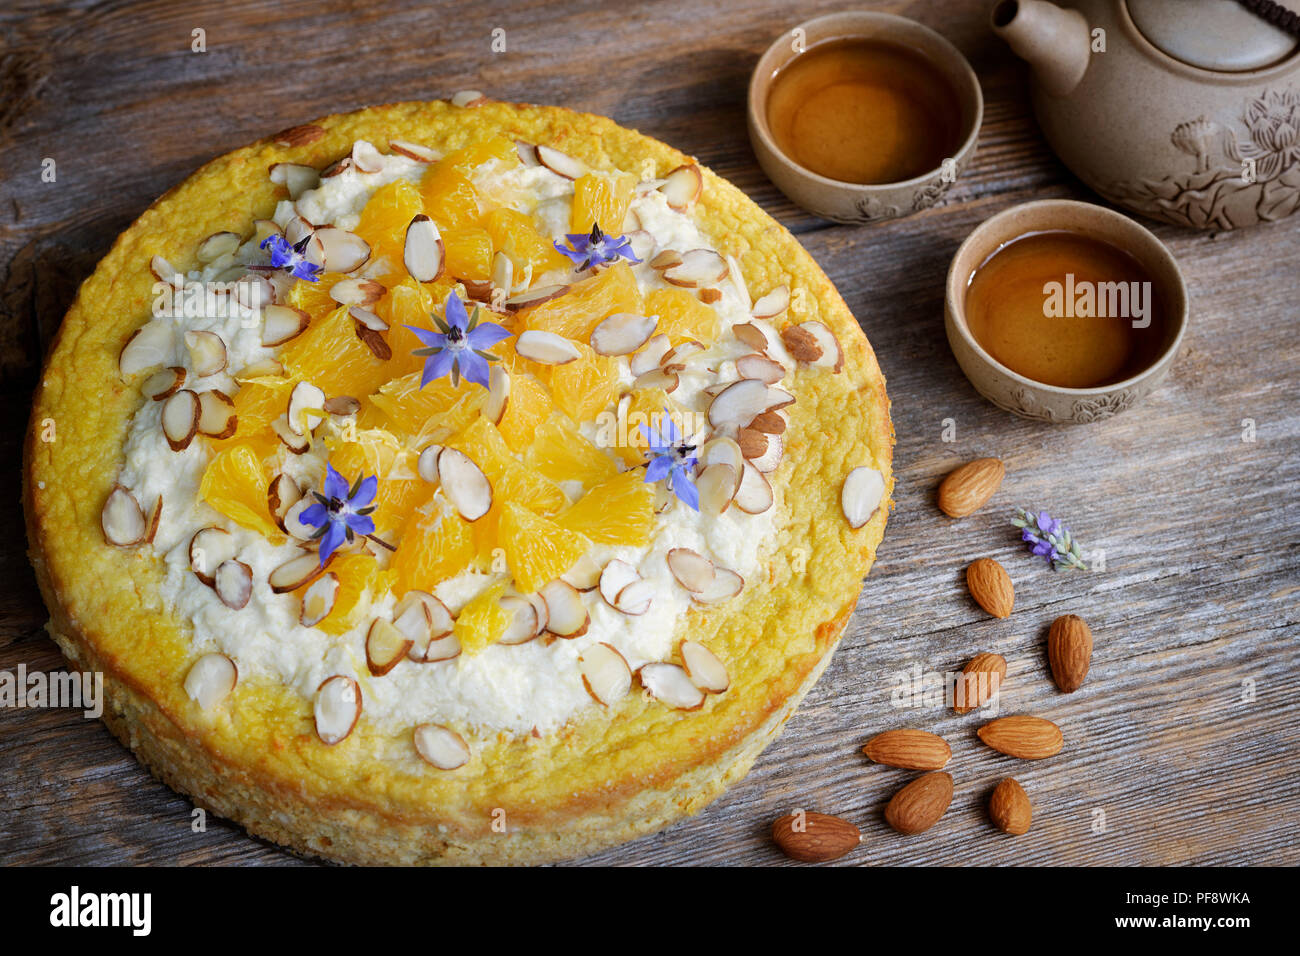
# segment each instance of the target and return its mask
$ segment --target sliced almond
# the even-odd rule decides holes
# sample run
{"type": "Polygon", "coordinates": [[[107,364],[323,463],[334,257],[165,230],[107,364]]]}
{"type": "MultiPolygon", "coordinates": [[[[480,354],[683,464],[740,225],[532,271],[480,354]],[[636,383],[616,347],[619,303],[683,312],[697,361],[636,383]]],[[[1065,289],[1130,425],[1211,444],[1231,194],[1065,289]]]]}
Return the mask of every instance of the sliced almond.
{"type": "Polygon", "coordinates": [[[348,310],[349,316],[357,323],[377,332],[387,332],[390,328],[390,324],[374,312],[361,306],[350,306],[348,310]]]}
{"type": "Polygon", "coordinates": [[[655,368],[637,376],[632,383],[633,389],[661,389],[666,393],[671,393],[679,386],[680,380],[676,371],[669,371],[659,368],[655,368]]]}
{"type": "Polygon", "coordinates": [[[271,571],[268,577],[268,583],[274,593],[287,593],[309,584],[323,573],[328,563],[322,564],[319,553],[312,551],[305,551],[280,565],[271,571]]]}
{"type": "Polygon", "coordinates": [[[284,237],[288,243],[295,246],[303,240],[311,237],[315,230],[314,226],[301,216],[295,215],[286,222],[283,233],[284,237]]]}
{"type": "Polygon", "coordinates": [[[450,99],[451,105],[461,108],[469,108],[481,105],[489,101],[487,96],[481,92],[476,90],[462,90],[454,94],[450,99]]]}
{"type": "Polygon", "coordinates": [[[498,639],[497,643],[509,646],[524,644],[536,638],[539,632],[537,611],[532,603],[524,597],[517,595],[505,595],[498,601],[510,616],[510,621],[505,630],[498,639]]]}
{"type": "Polygon", "coordinates": [[[218,597],[227,607],[236,610],[243,609],[249,602],[252,591],[252,572],[250,566],[239,560],[232,558],[224,561],[215,568],[212,586],[218,597]]]}
{"type": "Polygon", "coordinates": [[[841,493],[841,505],[842,511],[851,528],[861,528],[875,515],[885,494],[885,485],[882,473],[868,466],[857,466],[845,478],[841,493]]]}
{"type": "Polygon", "coordinates": [[[243,242],[238,234],[228,231],[222,231],[210,235],[201,242],[197,248],[196,253],[199,262],[206,264],[211,263],[224,256],[233,254],[243,242]]]}
{"type": "Polygon", "coordinates": [[[722,297],[721,291],[715,288],[710,287],[698,289],[698,298],[702,303],[710,305],[721,301],[722,297]]]}
{"type": "Polygon", "coordinates": [[[607,707],[622,699],[631,688],[632,674],[623,655],[609,643],[596,643],[585,649],[579,659],[579,668],[584,687],[594,700],[607,707]]]}
{"type": "Polygon", "coordinates": [[[666,557],[667,565],[675,580],[684,588],[693,593],[703,593],[712,585],[714,574],[714,565],[709,559],[689,548],[675,548],[668,551],[666,557]]]}
{"type": "Polygon", "coordinates": [[[795,396],[785,389],[770,385],[767,389],[767,395],[768,407],[763,411],[775,411],[787,407],[795,402],[795,396]]]}
{"type": "Polygon", "coordinates": [[[234,291],[236,301],[245,308],[255,311],[263,309],[275,302],[275,288],[266,276],[254,273],[246,273],[236,280],[234,291]]]}
{"type": "Polygon", "coordinates": [[[680,212],[688,211],[700,198],[703,188],[703,179],[701,171],[696,164],[680,166],[668,173],[663,182],[658,188],[664,194],[670,208],[680,212]]]}
{"type": "Polygon", "coordinates": [[[698,455],[700,465],[703,470],[714,464],[723,464],[731,466],[734,470],[738,488],[740,475],[743,464],[744,458],[741,448],[735,439],[725,436],[719,436],[710,439],[701,446],[698,455]]]}
{"type": "Polygon", "coordinates": [[[776,287],[753,303],[750,314],[757,319],[769,320],[778,317],[788,309],[791,301],[791,292],[789,286],[783,284],[776,287]]]}
{"type": "Polygon", "coordinates": [[[372,279],[358,278],[349,278],[334,283],[329,290],[330,297],[341,305],[368,308],[376,303],[387,291],[383,285],[372,279]]]}
{"type": "Polygon", "coordinates": [[[655,595],[655,587],[651,582],[639,579],[625,586],[617,595],[615,599],[615,608],[628,616],[640,616],[648,611],[655,595]]]}
{"type": "Polygon", "coordinates": [[[555,333],[537,330],[526,330],[516,338],[515,349],[517,354],[529,360],[548,365],[563,365],[575,361],[582,356],[575,343],[555,333]]]}
{"type": "Polygon", "coordinates": [[[797,361],[816,367],[828,368],[837,373],[843,368],[843,353],[837,339],[827,326],[818,321],[809,321],[783,329],[780,336],[787,350],[797,361]]]}
{"type": "Polygon", "coordinates": [[[332,746],[347,738],[355,727],[362,710],[362,697],[360,687],[354,679],[343,675],[335,675],[324,680],[318,688],[314,705],[314,720],[316,732],[322,743],[332,746]]]}
{"type": "MultiPolygon", "coordinates": [[[[653,235],[647,231],[638,228],[630,229],[624,229],[623,238],[627,240],[633,254],[639,261],[645,261],[653,256],[656,246],[656,241],[653,235]]],[[[629,209],[628,218],[635,218],[635,213],[629,209]]]]}
{"type": "Polygon", "coordinates": [[[261,244],[272,235],[283,235],[282,231],[279,225],[272,220],[266,219],[254,219],[253,224],[253,234],[248,241],[252,246],[260,248],[261,244]]]}
{"type": "Polygon", "coordinates": [[[106,500],[101,513],[101,527],[106,541],[111,545],[122,547],[134,546],[143,542],[149,529],[144,512],[133,494],[121,485],[115,485],[106,500]]]}
{"type": "Polygon", "coordinates": [[[725,665],[704,645],[694,641],[688,640],[682,642],[680,649],[684,669],[694,684],[707,693],[723,693],[730,687],[730,679],[725,665]]]}
{"type": "Polygon", "coordinates": [[[786,371],[784,366],[764,355],[754,353],[739,357],[736,361],[737,373],[744,379],[754,379],[770,385],[777,384],[785,377],[786,371]]]}
{"type": "Polygon", "coordinates": [[[509,374],[501,364],[494,364],[490,367],[488,395],[482,407],[482,415],[495,425],[500,423],[508,407],[509,401],[511,382],[509,374]]]}
{"type": "Polygon", "coordinates": [[[674,268],[683,264],[683,257],[682,253],[674,249],[664,249],[657,254],[650,260],[648,264],[651,268],[661,272],[670,268],[674,268]]]}
{"type": "Polygon", "coordinates": [[[160,495],[146,516],[146,531],[144,539],[142,543],[153,543],[160,523],[163,505],[163,501],[160,495]]]}
{"type": "Polygon", "coordinates": [[[280,439],[290,453],[297,455],[305,454],[310,448],[312,443],[312,437],[309,432],[304,434],[296,432],[289,426],[287,415],[280,415],[270,423],[271,429],[280,439]]]}
{"type": "Polygon", "coordinates": [[[703,468],[696,479],[696,487],[699,495],[700,512],[712,517],[720,515],[727,510],[737,489],[738,469],[728,464],[717,463],[703,468]]]}
{"type": "Polygon", "coordinates": [[[548,614],[546,627],[548,632],[563,638],[573,638],[583,635],[589,626],[590,618],[579,591],[565,582],[557,579],[544,586],[539,593],[545,602],[548,614]]]}
{"type": "Polygon", "coordinates": [[[390,140],[389,145],[390,152],[398,154],[421,163],[433,163],[438,157],[437,153],[428,147],[402,140],[390,140]]]}
{"type": "Polygon", "coordinates": [[[723,602],[732,598],[740,593],[744,585],[744,580],[739,574],[726,568],[715,566],[713,579],[705,590],[691,595],[692,600],[704,604],[714,604],[723,602]]]}
{"type": "Polygon", "coordinates": [[[261,341],[264,346],[273,347],[281,345],[295,338],[307,329],[310,323],[310,315],[306,311],[285,305],[271,304],[263,308],[262,315],[261,341]]]}
{"type": "Polygon", "coordinates": [[[445,267],[445,247],[436,224],[426,215],[420,214],[412,219],[406,230],[403,260],[408,273],[419,282],[426,283],[435,281],[442,275],[445,267]]]}
{"type": "Polygon", "coordinates": [[[166,259],[159,255],[155,255],[150,258],[149,270],[156,280],[178,287],[184,280],[184,274],[175,269],[166,259]]]}
{"type": "Polygon", "coordinates": [[[595,353],[608,356],[626,355],[636,351],[646,344],[654,333],[658,321],[656,317],[649,317],[632,313],[614,313],[602,320],[591,333],[590,344],[595,353]]]}
{"type": "Polygon", "coordinates": [[[778,468],[783,456],[783,440],[779,434],[766,434],[766,448],[762,453],[749,459],[752,466],[765,475],[773,472],[778,468]]]}
{"type": "Polygon", "coordinates": [[[732,327],[732,333],[740,341],[757,352],[766,353],[770,343],[762,329],[752,323],[741,323],[732,327]]]}
{"type": "Polygon", "coordinates": [[[334,227],[324,227],[316,231],[315,236],[322,242],[324,258],[323,266],[331,272],[342,273],[351,273],[359,269],[367,263],[371,256],[371,247],[362,237],[352,232],[334,227]]]}
{"type": "Polygon", "coordinates": [[[536,150],[536,146],[521,140],[515,140],[516,151],[521,163],[525,167],[536,167],[540,165],[536,150]]]}
{"type": "Polygon", "coordinates": [[[589,591],[598,587],[603,570],[589,555],[584,554],[572,567],[561,576],[562,580],[581,591],[589,591]]]}
{"type": "Polygon", "coordinates": [[[237,381],[244,383],[256,378],[283,378],[286,370],[283,364],[279,360],[271,358],[256,361],[247,365],[234,375],[237,381]]]}
{"type": "Polygon", "coordinates": [[[287,514],[291,508],[303,499],[303,491],[294,479],[288,475],[280,473],[273,478],[268,487],[268,510],[275,522],[282,530],[286,530],[285,519],[287,514]]]}
{"type": "Polygon", "coordinates": [[[747,427],[739,430],[736,438],[744,458],[750,460],[761,456],[767,451],[769,435],[747,427]]]}
{"type": "Polygon", "coordinates": [[[300,614],[300,624],[305,627],[314,627],[327,617],[334,608],[340,586],[339,576],[332,572],[326,572],[310,584],[302,594],[300,614]]]}
{"type": "Polygon", "coordinates": [[[788,427],[788,420],[785,412],[781,410],[773,410],[761,413],[753,419],[748,427],[769,435],[783,435],[788,427]]]}
{"type": "Polygon", "coordinates": [[[355,168],[355,164],[350,156],[346,156],[341,158],[328,166],[320,174],[322,180],[332,178],[343,174],[355,168]]]}
{"type": "Polygon", "coordinates": [[[314,496],[305,495],[285,509],[282,522],[283,528],[289,535],[296,539],[304,542],[312,540],[318,529],[301,521],[301,514],[315,502],[314,496]]]}
{"type": "Polygon", "coordinates": [[[287,413],[287,422],[291,430],[299,435],[304,435],[315,429],[323,419],[321,415],[325,401],[325,394],[322,389],[309,382],[303,381],[296,384],[290,395],[287,413]]]}
{"type": "Polygon", "coordinates": [[[566,284],[536,286],[525,291],[511,296],[505,300],[505,305],[508,312],[516,312],[526,310],[559,297],[569,291],[570,286],[566,284]]]}
{"type": "Polygon", "coordinates": [[[636,569],[629,563],[620,559],[612,559],[606,564],[599,577],[598,584],[602,598],[612,608],[618,610],[617,598],[619,593],[630,584],[642,578],[636,569]]]}
{"type": "Polygon", "coordinates": [[[453,634],[454,620],[447,606],[433,595],[413,588],[407,592],[394,608],[393,616],[394,626],[413,641],[407,653],[408,660],[424,663],[433,663],[453,659],[461,653],[460,642],[453,634]]]}
{"type": "Polygon", "coordinates": [[[423,449],[417,459],[417,473],[422,480],[431,483],[439,482],[438,459],[444,447],[435,443],[423,449]]]}
{"type": "Polygon", "coordinates": [[[354,321],[354,330],[359,340],[364,344],[374,357],[381,361],[388,361],[393,355],[391,348],[382,334],[369,326],[359,321],[354,321]]]}
{"type": "Polygon", "coordinates": [[[351,153],[352,162],[359,172],[371,174],[381,171],[384,165],[384,157],[373,144],[365,140],[358,140],[354,143],[351,153]]]}
{"type": "Polygon", "coordinates": [[[491,484],[478,465],[457,449],[444,448],[437,458],[437,471],[443,493],[466,521],[475,522],[489,511],[493,498],[491,484]]]}
{"type": "Polygon", "coordinates": [[[653,336],[647,341],[642,349],[634,354],[629,361],[629,367],[633,376],[639,376],[660,367],[661,358],[670,350],[670,341],[667,335],[661,333],[653,336]]]}
{"type": "Polygon", "coordinates": [[[163,432],[172,450],[178,452],[187,448],[197,433],[201,414],[199,398],[195,392],[184,388],[166,399],[162,409],[161,423],[163,432]]]}
{"type": "Polygon", "coordinates": [[[679,370],[683,369],[690,358],[704,351],[705,347],[702,343],[696,340],[686,340],[668,350],[660,359],[660,367],[666,370],[675,368],[679,370]]]}
{"type": "Polygon", "coordinates": [[[382,618],[376,618],[369,627],[365,643],[367,665],[371,673],[376,677],[383,676],[392,670],[401,659],[405,657],[414,645],[414,640],[395,625],[382,618]]]}
{"type": "Polygon", "coordinates": [[[416,727],[413,732],[413,744],[420,757],[435,768],[446,770],[454,770],[466,764],[470,758],[470,750],[462,736],[445,726],[427,723],[416,727]]]}
{"type": "Polygon", "coordinates": [[[736,506],[741,510],[749,514],[758,514],[766,511],[773,506],[774,498],[772,488],[763,474],[751,462],[746,461],[743,467],[740,486],[733,499],[736,506]]]}
{"type": "Polygon", "coordinates": [[[549,609],[543,596],[539,592],[522,596],[533,606],[536,617],[537,634],[540,635],[545,631],[549,623],[549,609]]]}
{"type": "Polygon", "coordinates": [[[587,172],[586,166],[573,157],[545,144],[539,144],[536,148],[536,153],[539,163],[562,177],[572,180],[576,180],[587,172]]]}
{"type": "Polygon", "coordinates": [[[191,569],[201,582],[210,587],[215,584],[215,572],[218,567],[236,555],[236,545],[234,537],[227,531],[221,528],[213,526],[201,529],[192,536],[189,548],[189,557],[191,569]]]}
{"type": "Polygon", "coordinates": [[[197,377],[206,377],[224,371],[227,365],[227,350],[224,340],[216,333],[209,331],[187,331],[184,335],[184,340],[190,354],[192,367],[197,377]]]}
{"type": "Polygon", "coordinates": [[[649,663],[639,668],[637,675],[642,687],[653,697],[671,708],[683,710],[697,710],[703,706],[706,694],[693,683],[685,670],[678,665],[667,663],[649,663]]]}
{"type": "Polygon", "coordinates": [[[673,285],[686,288],[695,288],[714,285],[724,280],[730,271],[725,259],[717,252],[707,249],[695,249],[683,253],[681,263],[666,269],[662,273],[664,280],[673,285]]]}
{"type": "Polygon", "coordinates": [[[233,436],[237,428],[237,415],[233,400],[224,392],[213,389],[199,394],[200,415],[198,425],[198,431],[206,436],[219,440],[233,436]]]}
{"type": "Polygon", "coordinates": [[[769,386],[755,379],[743,379],[730,385],[712,399],[708,411],[708,420],[712,427],[737,430],[746,426],[758,415],[770,408],[769,386]]]}
{"type": "Polygon", "coordinates": [[[141,386],[142,393],[148,398],[154,401],[161,401],[167,399],[184,385],[187,374],[185,367],[174,366],[162,369],[148,377],[141,386]]]}
{"type": "Polygon", "coordinates": [[[296,200],[307,191],[316,188],[320,182],[319,172],[315,168],[299,164],[287,163],[275,163],[269,169],[271,183],[285,186],[291,200],[296,200]]]}
{"type": "Polygon", "coordinates": [[[348,417],[354,415],[361,410],[361,402],[353,396],[340,395],[327,398],[323,404],[323,410],[335,417],[348,417]]]}
{"type": "Polygon", "coordinates": [[[187,696],[203,710],[209,710],[222,702],[233,692],[238,680],[238,669],[233,660],[224,654],[213,652],[199,657],[188,671],[183,685],[187,696]]]}
{"type": "Polygon", "coordinates": [[[119,353],[119,370],[125,380],[136,375],[173,361],[175,349],[174,324],[169,320],[157,319],[147,323],[132,334],[119,353]]]}

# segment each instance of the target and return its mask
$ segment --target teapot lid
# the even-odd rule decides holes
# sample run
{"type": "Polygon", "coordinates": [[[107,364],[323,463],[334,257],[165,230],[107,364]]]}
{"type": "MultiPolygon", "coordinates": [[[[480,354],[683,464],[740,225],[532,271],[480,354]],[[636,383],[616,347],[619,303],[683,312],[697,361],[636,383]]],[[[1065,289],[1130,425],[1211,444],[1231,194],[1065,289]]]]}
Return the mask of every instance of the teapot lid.
{"type": "MultiPolygon", "coordinates": [[[[1128,11],[1136,27],[1150,43],[1168,55],[1195,67],[1222,72],[1239,72],[1264,68],[1284,59],[1300,47],[1299,40],[1269,23],[1234,0],[1127,0],[1128,11]]],[[[1297,10],[1297,2],[1282,0],[1282,5],[1297,10]]]]}

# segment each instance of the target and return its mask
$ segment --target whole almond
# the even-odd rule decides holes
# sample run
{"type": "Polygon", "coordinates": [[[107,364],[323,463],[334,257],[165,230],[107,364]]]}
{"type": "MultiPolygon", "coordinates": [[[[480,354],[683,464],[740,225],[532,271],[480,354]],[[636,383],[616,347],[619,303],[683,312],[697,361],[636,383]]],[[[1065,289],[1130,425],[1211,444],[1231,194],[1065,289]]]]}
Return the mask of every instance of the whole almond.
{"type": "Polygon", "coordinates": [[[954,695],[954,711],[959,714],[964,714],[983,706],[996,696],[1006,677],[1007,663],[1003,656],[992,653],[982,653],[973,658],[965,667],[957,680],[954,695]]]}
{"type": "Polygon", "coordinates": [[[967,585],[971,595],[978,605],[991,615],[998,618],[1006,618],[1011,614],[1014,603],[1014,589],[1009,576],[1001,564],[992,558],[980,558],[968,565],[966,576],[967,585]]]}
{"type": "Polygon", "coordinates": [[[961,518],[971,514],[986,504],[1000,486],[1005,474],[1005,467],[998,458],[979,458],[960,466],[948,474],[941,483],[938,490],[938,507],[951,518],[961,518]]]}
{"type": "Polygon", "coordinates": [[[924,775],[912,781],[899,790],[891,799],[885,810],[885,821],[898,832],[909,835],[918,834],[930,828],[943,816],[951,802],[953,795],[953,778],[947,772],[935,771],[924,775]]]}
{"type": "Polygon", "coordinates": [[[914,729],[899,729],[884,732],[872,738],[862,749],[863,753],[874,762],[900,768],[922,770],[938,770],[945,766],[951,757],[951,748],[943,738],[926,731],[914,729]]]}
{"type": "Polygon", "coordinates": [[[1078,616],[1069,614],[1057,618],[1050,627],[1048,638],[1048,651],[1050,668],[1054,680],[1060,690],[1071,694],[1083,684],[1089,670],[1093,643],[1092,633],[1087,624],[1078,616]]]}
{"type": "Polygon", "coordinates": [[[812,812],[801,812],[779,818],[772,824],[772,839],[789,858],[805,862],[824,862],[837,859],[856,847],[861,841],[860,829],[851,822],[835,816],[812,812]]]}
{"type": "Polygon", "coordinates": [[[1059,753],[1063,745],[1063,736],[1058,726],[1043,718],[1026,715],[1014,715],[995,719],[979,728],[977,732],[981,740],[991,748],[1009,756],[1025,759],[1042,759],[1059,753]]]}
{"type": "Polygon", "coordinates": [[[1004,778],[996,787],[990,797],[988,807],[990,819],[997,828],[1009,834],[1018,835],[1026,833],[1030,828],[1032,817],[1032,805],[1023,787],[1013,778],[1004,778]]]}

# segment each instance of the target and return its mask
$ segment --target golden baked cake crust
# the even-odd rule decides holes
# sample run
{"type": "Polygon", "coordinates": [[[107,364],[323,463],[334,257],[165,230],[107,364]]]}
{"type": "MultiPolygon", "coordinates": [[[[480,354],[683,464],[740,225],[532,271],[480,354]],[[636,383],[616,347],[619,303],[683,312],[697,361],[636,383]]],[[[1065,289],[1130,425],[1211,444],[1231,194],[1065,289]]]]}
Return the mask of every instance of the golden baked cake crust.
{"type": "Polygon", "coordinates": [[[729,664],[731,687],[694,712],[679,711],[634,692],[609,709],[588,706],[555,733],[476,740],[470,762],[456,771],[438,771],[417,759],[409,738],[378,729],[363,714],[353,734],[334,746],[324,745],[313,730],[312,701],[265,675],[243,674],[225,706],[204,712],[185,694],[184,679],[196,657],[187,628],[160,599],[161,562],[149,547],[126,549],[106,545],[99,516],[123,461],[128,424],[142,402],[137,383],[122,382],[117,359],[126,339],[148,318],[154,281],[146,265],[157,254],[184,270],[193,267],[196,244],[222,229],[246,235],[284,194],[266,178],[270,164],[289,161],[324,168],[362,138],[381,144],[396,138],[452,151],[491,133],[556,147],[599,170],[614,167],[662,176],[690,158],[607,119],[556,108],[488,102],[465,109],[441,101],[381,106],[315,121],[325,135],[298,147],[264,140],[218,158],[162,197],[123,234],[83,287],[60,329],[36,394],[26,447],[24,499],[32,561],[51,616],[49,631],[74,666],[105,673],[106,724],[164,782],[256,834],[305,852],[355,863],[534,863],[582,855],[648,833],[706,805],[745,773],[828,663],[874,558],[890,506],[892,431],[884,380],[869,344],[832,284],[798,242],[742,193],[707,170],[694,219],[718,250],[734,256],[755,296],[784,282],[794,295],[780,327],[816,319],[832,329],[845,355],[841,373],[801,366],[794,376],[784,461],[772,478],[781,487],[796,482],[766,568],[770,581],[726,605],[691,613],[689,631],[729,664]],[[856,531],[846,522],[840,501],[844,478],[857,466],[874,467],[884,478],[885,493],[874,516],[856,531]]]}

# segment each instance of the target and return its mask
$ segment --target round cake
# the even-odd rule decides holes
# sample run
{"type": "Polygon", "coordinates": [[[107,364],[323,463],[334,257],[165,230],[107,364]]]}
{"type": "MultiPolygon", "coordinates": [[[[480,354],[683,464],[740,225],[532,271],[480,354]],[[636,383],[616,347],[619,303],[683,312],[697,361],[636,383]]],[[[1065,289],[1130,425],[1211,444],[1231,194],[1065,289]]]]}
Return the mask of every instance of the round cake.
{"type": "Polygon", "coordinates": [[[743,776],[829,662],[873,561],[890,506],[892,433],[884,380],[864,334],[828,279],[794,238],[738,190],[680,152],[601,117],[466,96],[377,107],[301,125],[212,161],[153,205],[120,238],[81,289],[53,345],[37,391],[27,440],[24,496],[32,561],[51,617],[48,629],[74,667],[104,673],[107,726],[165,783],[251,832],[310,854],[359,864],[536,863],[582,855],[645,834],[698,810],[743,776]]]}

